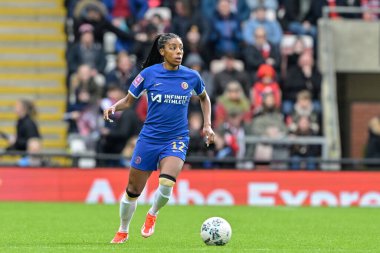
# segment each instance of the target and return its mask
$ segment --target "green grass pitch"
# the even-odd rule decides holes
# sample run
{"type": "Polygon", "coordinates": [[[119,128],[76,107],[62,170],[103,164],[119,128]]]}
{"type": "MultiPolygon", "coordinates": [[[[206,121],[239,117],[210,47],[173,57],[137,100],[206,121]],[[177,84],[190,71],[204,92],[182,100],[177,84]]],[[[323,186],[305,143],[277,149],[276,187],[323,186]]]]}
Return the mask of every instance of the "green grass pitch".
{"type": "Polygon", "coordinates": [[[149,206],[139,206],[132,222],[130,232],[130,239],[126,244],[114,245],[109,243],[118,227],[118,205],[91,205],[71,203],[22,203],[0,202],[0,253],[20,252],[24,253],[45,252],[59,253],[63,252],[74,253],[97,252],[101,253],[118,252],[149,253],[231,252],[297,253],[304,252],[329,253],[333,252],[342,253],[351,253],[380,252],[380,209],[362,208],[299,208],[279,207],[263,208],[242,206],[230,207],[166,206],[161,212],[157,221],[156,232],[151,238],[145,239],[141,237],[139,232],[149,206]],[[207,218],[213,216],[221,216],[229,221],[233,229],[231,242],[225,246],[205,246],[201,240],[199,235],[202,222],[207,218]]]}

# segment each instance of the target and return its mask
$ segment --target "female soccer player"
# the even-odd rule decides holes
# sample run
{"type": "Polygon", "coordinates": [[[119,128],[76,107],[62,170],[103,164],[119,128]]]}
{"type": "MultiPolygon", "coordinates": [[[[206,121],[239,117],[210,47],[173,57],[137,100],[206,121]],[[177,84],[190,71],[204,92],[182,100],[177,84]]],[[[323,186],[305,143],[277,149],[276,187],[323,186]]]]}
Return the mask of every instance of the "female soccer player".
{"type": "Polygon", "coordinates": [[[141,230],[142,237],[150,237],[154,232],[155,224],[158,212],[168,201],[172,193],[172,189],[183,166],[189,141],[187,115],[189,101],[193,91],[199,96],[202,109],[204,122],[203,130],[207,146],[214,141],[214,133],[211,127],[211,105],[202,80],[197,72],[181,65],[183,54],[183,44],[181,39],[177,34],[169,33],[157,36],[149,55],[143,65],[143,69],[132,83],[126,96],[104,111],[104,120],[111,120],[110,115],[116,111],[123,110],[129,107],[146,91],[148,99],[148,111],[146,120],[137,142],[132,158],[128,185],[120,203],[120,215],[121,223],[119,229],[111,243],[123,243],[128,239],[129,225],[137,206],[137,199],[143,190],[148,179],[154,170],[160,169],[159,185],[156,191],[153,204],[146,216],[146,220],[141,230]]]}

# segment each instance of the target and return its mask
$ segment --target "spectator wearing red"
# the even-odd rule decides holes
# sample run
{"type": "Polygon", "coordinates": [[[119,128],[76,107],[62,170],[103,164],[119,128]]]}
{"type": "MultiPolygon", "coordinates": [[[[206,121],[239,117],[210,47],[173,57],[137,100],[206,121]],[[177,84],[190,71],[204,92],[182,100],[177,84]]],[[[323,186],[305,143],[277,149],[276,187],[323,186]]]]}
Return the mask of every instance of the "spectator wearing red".
{"type": "Polygon", "coordinates": [[[118,17],[129,18],[131,14],[129,5],[129,1],[127,0],[114,0],[114,6],[112,11],[112,15],[115,17],[118,17]]]}
{"type": "Polygon", "coordinates": [[[136,108],[136,113],[138,118],[140,122],[145,122],[147,116],[148,104],[147,96],[145,95],[144,94],[138,102],[137,101],[136,108]]]}
{"type": "Polygon", "coordinates": [[[280,108],[281,104],[281,97],[282,95],[280,87],[276,80],[276,73],[273,67],[266,64],[262,64],[259,68],[257,72],[257,76],[258,80],[253,86],[252,91],[252,108],[255,113],[261,110],[263,105],[263,98],[264,94],[272,93],[274,97],[275,103],[275,108],[280,108]]]}
{"type": "Polygon", "coordinates": [[[161,0],[149,0],[147,1],[148,3],[149,8],[155,8],[161,6],[163,1],[161,0]]]}
{"type": "Polygon", "coordinates": [[[113,17],[122,17],[126,19],[132,18],[138,20],[139,20],[143,19],[146,12],[149,8],[150,7],[148,1],[144,0],[102,0],[103,4],[106,6],[113,17]]]}

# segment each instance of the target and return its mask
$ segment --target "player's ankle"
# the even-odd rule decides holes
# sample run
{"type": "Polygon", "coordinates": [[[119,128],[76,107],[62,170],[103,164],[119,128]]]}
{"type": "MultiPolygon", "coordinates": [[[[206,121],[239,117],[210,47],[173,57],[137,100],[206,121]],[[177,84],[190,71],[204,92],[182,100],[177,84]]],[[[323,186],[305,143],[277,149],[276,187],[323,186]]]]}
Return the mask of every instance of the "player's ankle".
{"type": "Polygon", "coordinates": [[[157,216],[158,215],[158,211],[156,212],[155,212],[151,209],[149,209],[148,213],[153,216],[157,216]]]}

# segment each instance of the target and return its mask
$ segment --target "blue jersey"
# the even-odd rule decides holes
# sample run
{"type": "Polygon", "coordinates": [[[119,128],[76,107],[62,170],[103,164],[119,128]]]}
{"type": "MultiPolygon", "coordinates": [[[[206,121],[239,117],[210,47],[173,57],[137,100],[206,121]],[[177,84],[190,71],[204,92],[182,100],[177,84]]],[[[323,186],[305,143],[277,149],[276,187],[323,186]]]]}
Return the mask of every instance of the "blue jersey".
{"type": "Polygon", "coordinates": [[[178,70],[168,70],[164,68],[163,64],[155,64],[141,71],[132,83],[129,89],[129,94],[138,99],[146,90],[148,101],[148,110],[146,119],[142,130],[139,136],[153,140],[168,140],[180,137],[184,137],[188,136],[188,119],[187,121],[188,105],[194,90],[197,95],[202,94],[205,90],[205,86],[199,74],[195,71],[184,66],[180,65],[178,70]]]}

